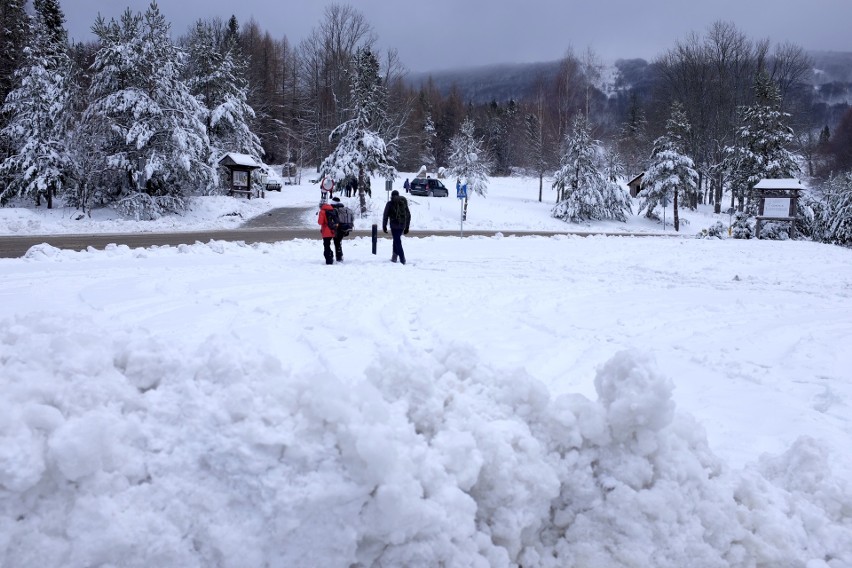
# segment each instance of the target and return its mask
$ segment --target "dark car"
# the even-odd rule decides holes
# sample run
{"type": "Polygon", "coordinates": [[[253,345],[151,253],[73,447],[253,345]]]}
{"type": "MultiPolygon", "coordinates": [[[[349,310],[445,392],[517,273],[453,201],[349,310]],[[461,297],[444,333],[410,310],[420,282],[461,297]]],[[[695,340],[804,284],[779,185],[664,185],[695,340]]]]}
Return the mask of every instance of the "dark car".
{"type": "Polygon", "coordinates": [[[410,184],[410,193],[414,195],[424,196],[449,197],[449,190],[439,180],[431,178],[415,178],[410,184]]]}

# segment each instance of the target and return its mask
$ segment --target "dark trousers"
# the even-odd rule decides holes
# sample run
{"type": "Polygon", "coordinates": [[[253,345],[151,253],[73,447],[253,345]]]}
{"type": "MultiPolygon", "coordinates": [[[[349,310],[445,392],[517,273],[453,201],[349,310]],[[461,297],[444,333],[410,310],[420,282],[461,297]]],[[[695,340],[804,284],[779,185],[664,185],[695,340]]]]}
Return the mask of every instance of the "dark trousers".
{"type": "Polygon", "coordinates": [[[333,264],[334,260],[334,254],[331,248],[332,237],[323,237],[323,254],[327,265],[333,264]]]}
{"type": "Polygon", "coordinates": [[[335,234],[333,241],[334,243],[335,257],[337,261],[342,261],[343,259],[342,240],[346,235],[342,232],[338,230],[335,234]]]}
{"type": "Polygon", "coordinates": [[[397,227],[392,224],[391,227],[391,232],[393,240],[393,256],[398,257],[400,262],[405,265],[405,256],[401,240],[403,232],[403,227],[397,227]]]}
{"type": "Polygon", "coordinates": [[[327,264],[333,264],[334,260],[341,261],[343,260],[342,240],[346,236],[343,232],[337,231],[334,237],[323,237],[323,254],[327,264]],[[334,245],[334,249],[332,252],[332,241],[334,245]]]}

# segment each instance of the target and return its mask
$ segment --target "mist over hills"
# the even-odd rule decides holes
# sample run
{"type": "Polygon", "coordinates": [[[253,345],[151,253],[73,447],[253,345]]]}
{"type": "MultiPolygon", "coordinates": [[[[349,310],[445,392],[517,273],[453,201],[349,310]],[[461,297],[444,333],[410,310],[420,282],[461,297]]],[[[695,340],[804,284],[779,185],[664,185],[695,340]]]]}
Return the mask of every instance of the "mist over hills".
{"type": "MultiPolygon", "coordinates": [[[[409,85],[416,89],[430,81],[441,94],[446,95],[455,87],[465,102],[480,104],[496,101],[502,103],[511,99],[521,100],[533,95],[540,81],[551,82],[558,72],[561,64],[558,60],[549,62],[504,64],[416,73],[410,74],[407,79],[409,85]]],[[[814,86],[817,100],[828,105],[852,104],[852,52],[832,52],[810,51],[814,64],[814,70],[808,81],[814,86]]],[[[637,59],[620,59],[607,66],[602,75],[602,83],[596,86],[607,95],[618,91],[649,86],[652,82],[653,65],[647,60],[637,59]]]]}
{"type": "Polygon", "coordinates": [[[560,64],[559,60],[548,62],[512,64],[499,64],[469,68],[452,69],[433,72],[425,72],[410,74],[407,79],[410,85],[417,88],[431,80],[435,88],[443,95],[447,95],[455,85],[464,100],[476,104],[485,103],[495,100],[503,102],[513,99],[517,100],[532,96],[539,80],[550,81],[557,75],[560,64]]]}

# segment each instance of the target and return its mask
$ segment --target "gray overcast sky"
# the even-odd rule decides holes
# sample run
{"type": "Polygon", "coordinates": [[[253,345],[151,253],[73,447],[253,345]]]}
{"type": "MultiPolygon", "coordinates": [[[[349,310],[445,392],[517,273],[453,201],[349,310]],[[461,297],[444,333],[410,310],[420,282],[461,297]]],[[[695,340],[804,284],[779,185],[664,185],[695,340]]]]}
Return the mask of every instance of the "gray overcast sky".
{"type": "MultiPolygon", "coordinates": [[[[774,43],[790,41],[810,50],[852,51],[852,0],[360,0],[350,3],[362,13],[377,34],[379,48],[396,48],[403,63],[412,71],[427,71],[499,63],[549,61],[561,58],[570,47],[580,55],[590,47],[604,60],[637,57],[653,59],[692,31],[703,33],[715,20],[731,21],[752,39],[768,38],[774,43]]],[[[182,35],[196,19],[217,16],[227,19],[234,13],[242,24],[253,17],[277,39],[286,36],[293,45],[298,44],[321,20],[325,6],[332,3],[321,0],[159,0],[160,10],[171,23],[174,36],[182,35]]],[[[70,35],[75,40],[93,39],[90,29],[98,13],[108,19],[119,16],[128,7],[137,12],[146,10],[151,0],[62,0],[70,35]]]]}

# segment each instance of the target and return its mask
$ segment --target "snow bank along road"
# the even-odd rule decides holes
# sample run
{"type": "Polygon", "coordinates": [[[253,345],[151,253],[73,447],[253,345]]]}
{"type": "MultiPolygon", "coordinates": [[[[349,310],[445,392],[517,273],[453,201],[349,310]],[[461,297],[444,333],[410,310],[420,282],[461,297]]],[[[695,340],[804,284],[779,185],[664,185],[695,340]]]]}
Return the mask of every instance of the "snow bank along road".
{"type": "MultiPolygon", "coordinates": [[[[247,244],[276,242],[299,239],[320,239],[319,229],[290,229],[271,228],[267,229],[245,229],[160,233],[83,234],[77,235],[46,235],[6,236],[0,237],[0,258],[17,258],[23,256],[33,245],[46,244],[59,249],[81,251],[89,248],[102,249],[111,244],[124,245],[134,248],[144,248],[154,246],[168,246],[187,245],[212,241],[243,242],[247,244]]],[[[464,230],[464,236],[541,236],[564,235],[587,236],[594,235],[617,236],[661,236],[644,233],[633,235],[592,231],[580,232],[568,232],[518,231],[470,231],[464,230]]],[[[411,231],[408,237],[447,236],[459,236],[459,231],[411,231]]],[[[352,232],[349,238],[370,236],[370,231],[356,231],[352,232]]],[[[379,230],[378,234],[380,238],[390,238],[379,230]]],[[[676,235],[664,235],[670,237],[676,235]]]]}

